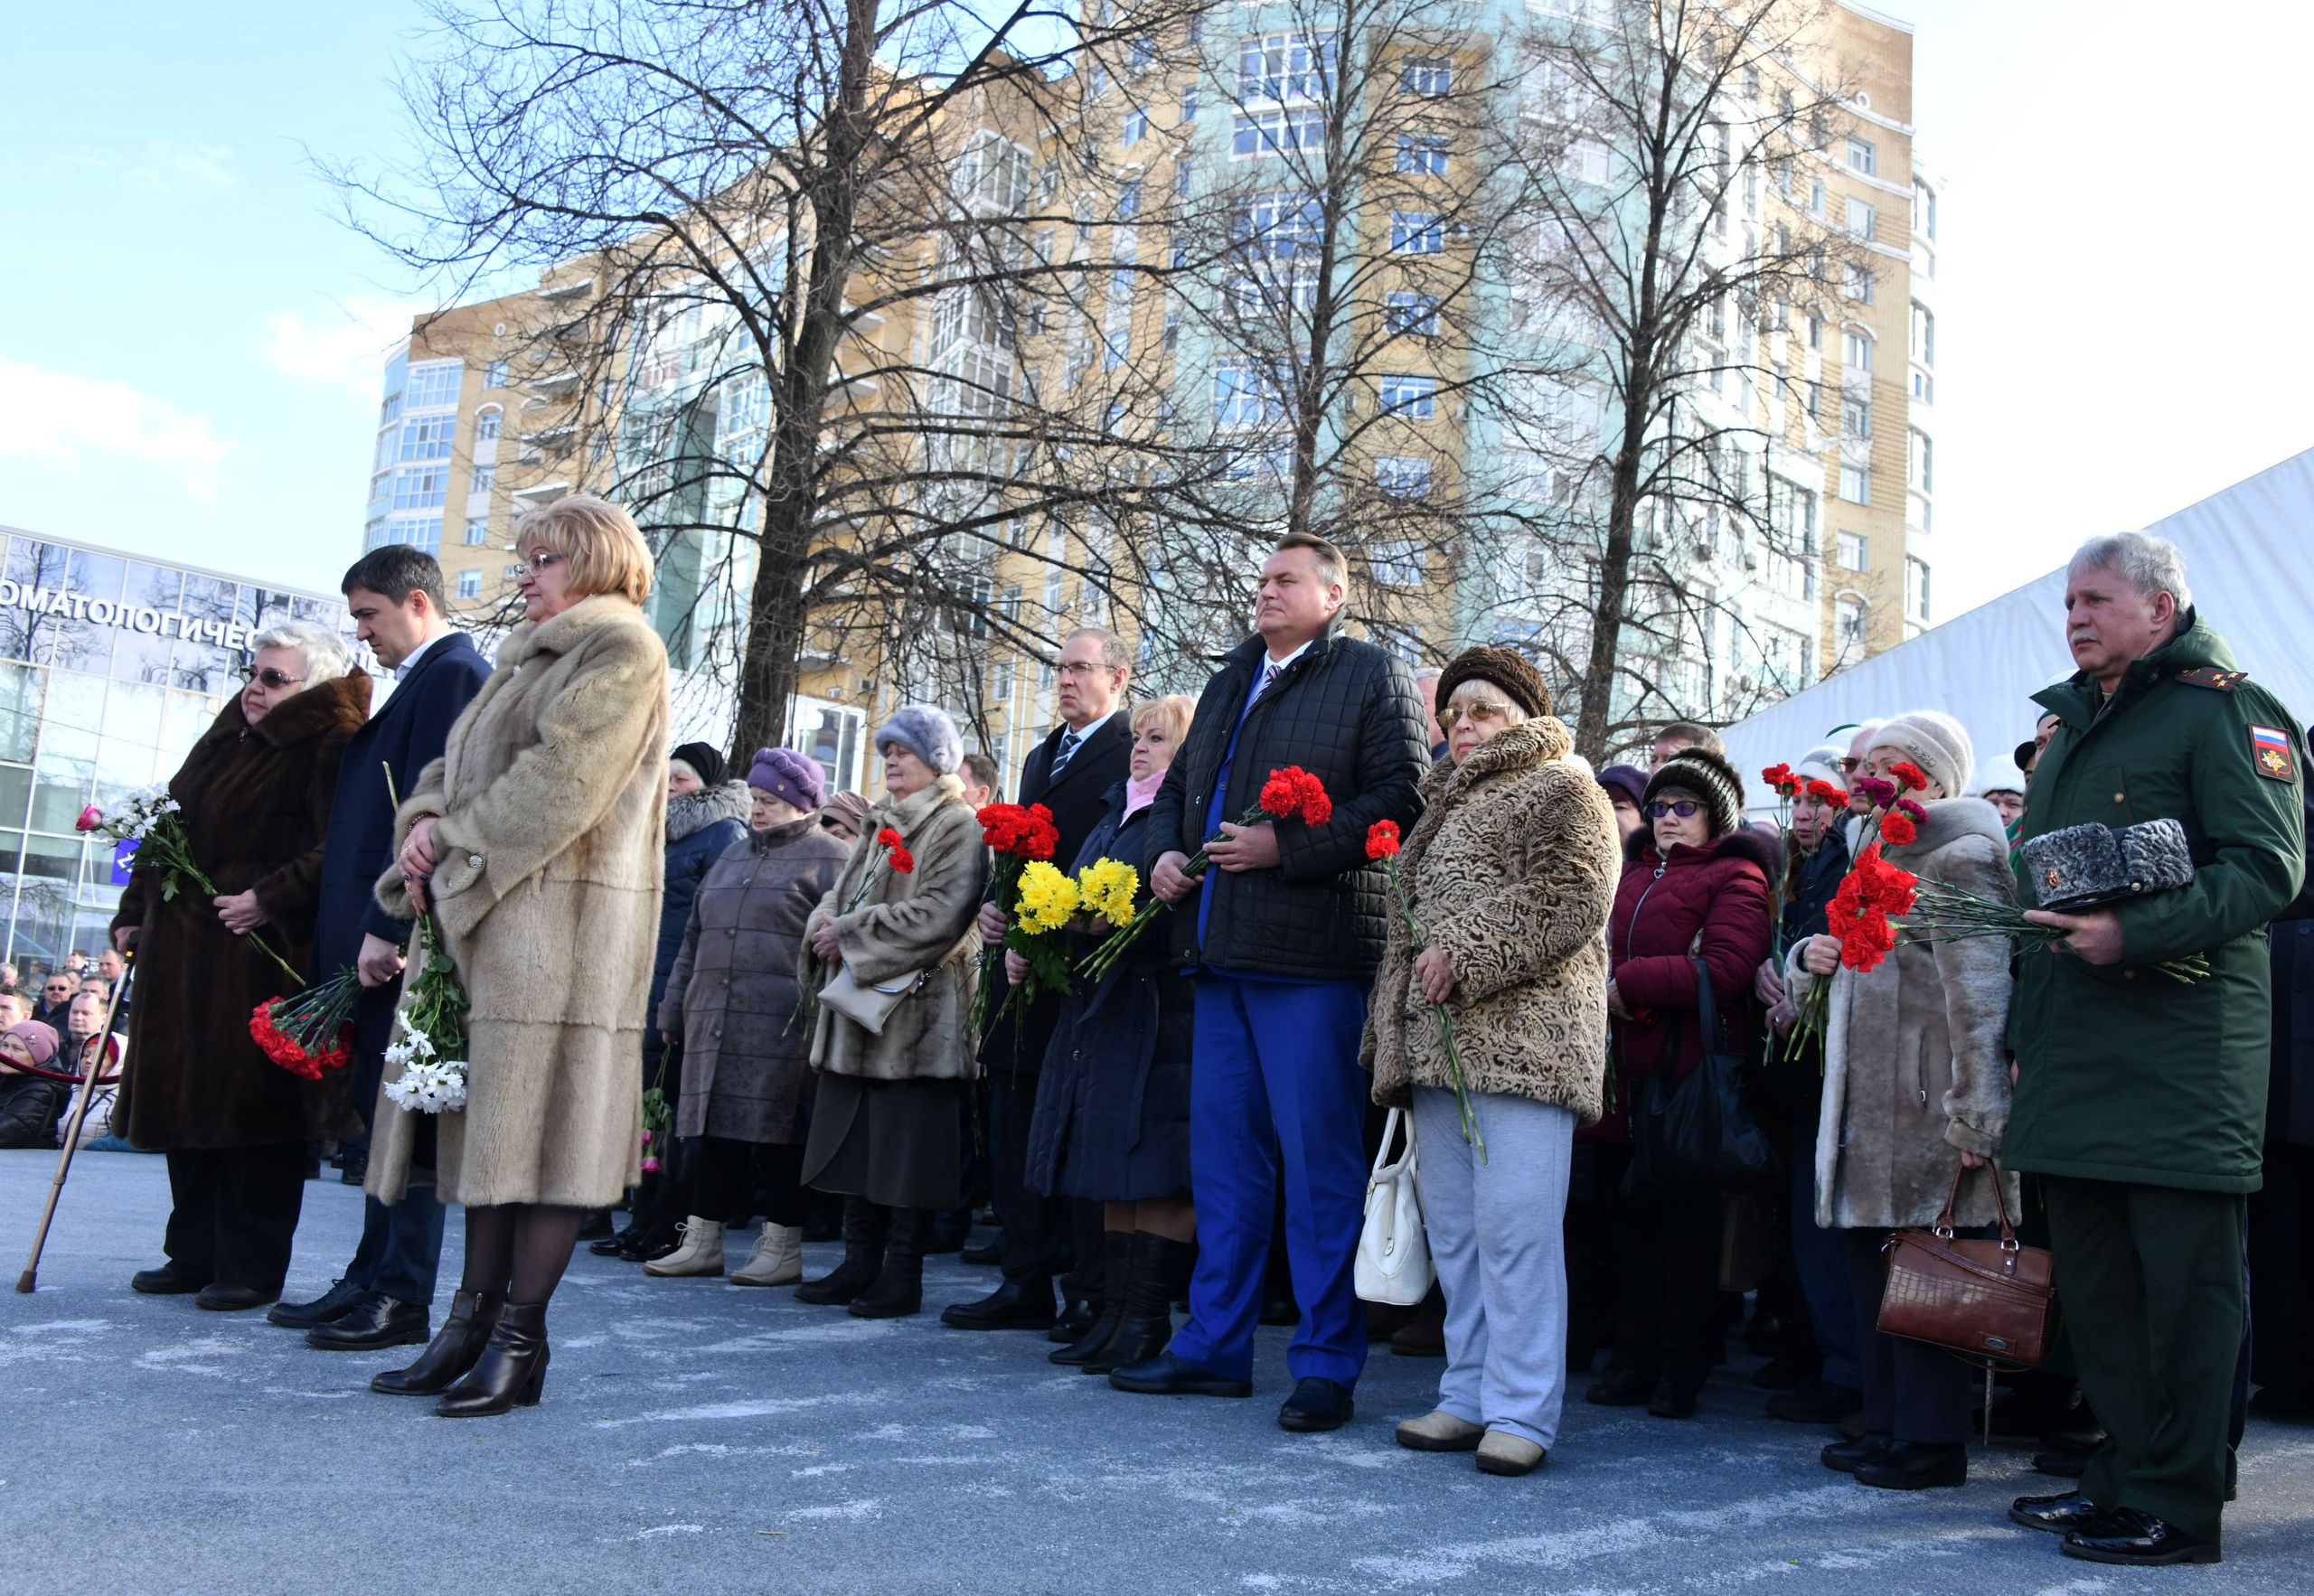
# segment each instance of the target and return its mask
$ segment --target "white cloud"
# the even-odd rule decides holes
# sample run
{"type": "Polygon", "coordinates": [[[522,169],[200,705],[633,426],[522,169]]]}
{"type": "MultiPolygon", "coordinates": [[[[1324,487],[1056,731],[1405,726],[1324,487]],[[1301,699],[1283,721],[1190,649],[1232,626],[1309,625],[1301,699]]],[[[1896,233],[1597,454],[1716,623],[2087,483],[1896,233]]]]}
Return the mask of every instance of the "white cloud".
{"type": "Polygon", "coordinates": [[[408,336],[410,320],[417,307],[406,302],[358,298],[332,304],[326,312],[313,315],[295,310],[274,313],[267,318],[268,342],[265,353],[268,363],[284,375],[334,384],[372,399],[381,394],[381,367],[388,352],[408,336]]]}
{"type": "Polygon", "coordinates": [[[181,144],[161,138],[148,142],[142,160],[127,167],[123,174],[125,179],[140,186],[170,190],[190,187],[220,188],[233,186],[237,179],[224,166],[232,153],[227,146],[199,144],[181,144]]]}
{"type": "Polygon", "coordinates": [[[207,471],[221,462],[226,452],[206,417],[184,413],[127,384],[49,370],[0,358],[0,458],[25,458],[68,465],[122,456],[152,465],[189,468],[205,483],[207,471]]]}

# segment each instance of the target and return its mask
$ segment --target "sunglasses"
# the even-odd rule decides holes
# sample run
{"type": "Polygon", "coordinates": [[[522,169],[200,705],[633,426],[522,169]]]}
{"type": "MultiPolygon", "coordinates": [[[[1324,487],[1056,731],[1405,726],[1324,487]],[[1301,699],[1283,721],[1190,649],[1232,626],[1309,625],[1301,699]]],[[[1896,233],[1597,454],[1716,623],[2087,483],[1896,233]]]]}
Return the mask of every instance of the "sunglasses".
{"type": "Polygon", "coordinates": [[[1694,817],[1703,806],[1699,802],[1691,800],[1657,801],[1648,805],[1651,817],[1658,820],[1672,815],[1683,819],[1694,817]]]}
{"type": "Polygon", "coordinates": [[[270,668],[244,672],[244,680],[274,690],[300,685],[305,680],[301,677],[292,676],[270,668]]]}
{"type": "Polygon", "coordinates": [[[1437,718],[1442,728],[1450,730],[1466,713],[1475,723],[1491,724],[1507,718],[1512,707],[1507,704],[1485,699],[1474,699],[1463,706],[1448,705],[1438,711],[1437,718]]]}

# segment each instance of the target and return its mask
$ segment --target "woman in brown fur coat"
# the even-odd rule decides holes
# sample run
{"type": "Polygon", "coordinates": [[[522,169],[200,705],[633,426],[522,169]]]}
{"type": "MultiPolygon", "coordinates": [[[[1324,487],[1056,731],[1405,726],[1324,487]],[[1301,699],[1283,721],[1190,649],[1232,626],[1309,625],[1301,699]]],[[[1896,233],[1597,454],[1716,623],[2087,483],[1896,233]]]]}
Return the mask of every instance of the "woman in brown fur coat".
{"type": "Polygon", "coordinates": [[[1538,671],[1513,649],[1472,648],[1449,663],[1436,689],[1449,753],[1422,781],[1425,812],[1405,840],[1397,868],[1426,946],[1397,916],[1374,989],[1363,1051],[1378,1103],[1412,1104],[1428,1239],[1446,1300],[1446,1368],[1437,1410],[1398,1426],[1399,1443],[1418,1450],[1476,1450],[1480,1470],[1518,1476],[1538,1465],[1555,1439],[1565,1381],[1567,1313],[1561,1226],[1576,1129],[1600,1118],[1607,1016],[1604,929],[1616,887],[1618,857],[1612,806],[1585,767],[1567,761],[1572,741],[1538,671]],[[1446,1006],[1484,1151],[1464,1140],[1436,1006],[1446,1006]]]}
{"type": "Polygon", "coordinates": [[[137,953],[137,988],[129,1019],[131,1070],[113,1112],[135,1147],[166,1150],[174,1206],[164,1243],[169,1263],[133,1277],[137,1291],[197,1294],[202,1309],[244,1310],[278,1297],[302,1205],[307,1141],[359,1133],[342,1075],[307,1082],[269,1061],[250,1037],[249,1020],[255,1007],[294,989],[283,968],[249,940],[254,932],[296,969],[306,965],[325,842],[343,748],[365,720],[372,685],[333,632],[295,622],[259,633],[246,688],[227,704],[169,783],[197,862],[220,889],[213,900],[193,888],[165,899],[158,872],[145,864],[134,869],[111,926],[115,947],[137,953]]]}
{"type": "Polygon", "coordinates": [[[396,818],[400,857],[377,894],[389,911],[406,918],[429,902],[469,1001],[466,1106],[434,1117],[379,1102],[367,1186],[384,1202],[397,1201],[416,1168],[433,1163],[442,1200],[466,1204],[465,1272],[448,1319],[415,1365],[372,1380],[386,1394],[441,1394],[442,1416],[482,1416],[538,1400],[548,1359],[544,1316],[588,1207],[608,1207],[640,1174],[642,1035],[661,913],[669,716],[665,651],[639,608],[650,587],[653,559],[629,515],[607,500],[572,494],[525,517],[515,532],[527,618],[499,648],[496,669],[450,730],[443,756],[427,768],[396,818]]]}

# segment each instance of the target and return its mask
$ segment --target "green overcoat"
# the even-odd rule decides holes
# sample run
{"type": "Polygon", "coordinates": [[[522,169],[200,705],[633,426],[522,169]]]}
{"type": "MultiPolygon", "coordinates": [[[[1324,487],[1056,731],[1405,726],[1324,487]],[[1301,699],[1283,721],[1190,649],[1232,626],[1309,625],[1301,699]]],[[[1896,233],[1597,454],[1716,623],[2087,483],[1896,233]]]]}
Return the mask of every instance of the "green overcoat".
{"type": "MultiPolygon", "coordinates": [[[[2168,817],[2183,823],[2197,873],[2191,886],[2117,906],[2126,945],[2123,963],[2096,968],[2068,953],[2035,948],[2023,954],[2010,1014],[2010,1041],[2019,1069],[2004,1159],[2018,1170],[2220,1192],[2247,1192],[2259,1188],[2271,1024],[2266,924],[2296,896],[2303,873],[2303,734],[2272,694],[2239,674],[2225,642],[2189,610],[2187,627],[2166,646],[2131,665],[2110,703],[2085,671],[2034,697],[2062,718],[2029,782],[2022,840],[2089,821],[2120,826],[2168,817]],[[2185,984],[2154,966],[2195,953],[2208,958],[2210,975],[2185,984]]],[[[2020,902],[2035,904],[2035,882],[2019,860],[2020,902]]]]}

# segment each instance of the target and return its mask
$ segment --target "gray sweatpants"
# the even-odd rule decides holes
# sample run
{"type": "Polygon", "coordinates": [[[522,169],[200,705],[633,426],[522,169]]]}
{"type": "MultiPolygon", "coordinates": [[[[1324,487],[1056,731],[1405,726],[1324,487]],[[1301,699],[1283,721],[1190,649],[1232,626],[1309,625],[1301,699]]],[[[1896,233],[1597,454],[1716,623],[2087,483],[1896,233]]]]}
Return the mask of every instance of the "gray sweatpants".
{"type": "Polygon", "coordinates": [[[1565,1390],[1568,1309],[1563,1235],[1576,1115],[1566,1108],[1505,1094],[1472,1094],[1486,1162],[1463,1137],[1453,1093],[1418,1085],[1413,1093],[1421,1194],[1427,1237],[1447,1305],[1444,1332],[1448,1366],[1440,1385],[1440,1407],[1462,1419],[1550,1447],[1555,1442],[1565,1390]]]}

